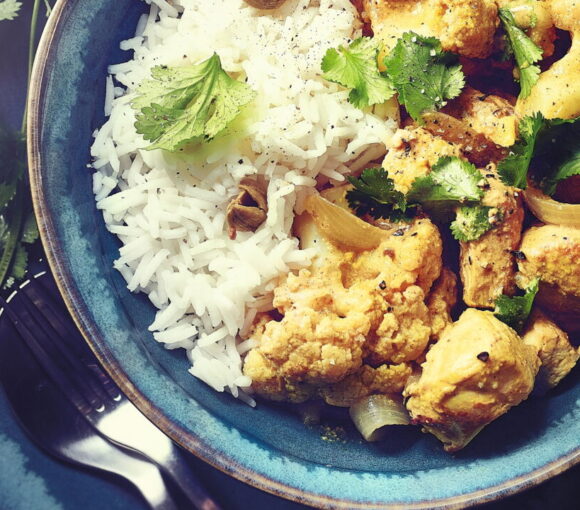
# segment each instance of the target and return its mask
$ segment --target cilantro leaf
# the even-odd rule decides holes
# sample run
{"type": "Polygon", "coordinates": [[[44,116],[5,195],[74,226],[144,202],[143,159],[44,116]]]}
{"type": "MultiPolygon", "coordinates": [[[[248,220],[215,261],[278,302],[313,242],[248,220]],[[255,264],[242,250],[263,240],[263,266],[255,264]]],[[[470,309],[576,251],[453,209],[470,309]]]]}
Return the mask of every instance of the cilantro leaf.
{"type": "Polygon", "coordinates": [[[159,66],[152,69],[152,79],[144,81],[138,88],[138,95],[133,102],[133,107],[139,111],[135,125],[136,129],[145,139],[154,142],[147,149],[164,149],[170,151],[177,151],[185,145],[210,140],[223,131],[240,113],[242,108],[254,99],[255,94],[247,84],[234,80],[223,70],[219,56],[215,54],[204,62],[193,66],[174,68],[159,66]]]}
{"type": "Polygon", "coordinates": [[[495,309],[494,313],[497,318],[511,327],[519,333],[523,330],[526,321],[531,311],[534,300],[539,288],[539,278],[535,278],[528,286],[525,290],[524,295],[520,296],[511,297],[503,295],[498,298],[495,303],[495,309]]]}
{"type": "Polygon", "coordinates": [[[492,228],[501,220],[496,213],[495,219],[491,214],[493,207],[476,205],[474,206],[465,206],[458,209],[455,220],[451,224],[450,228],[454,238],[459,241],[467,242],[476,240],[492,228]]]}
{"type": "Polygon", "coordinates": [[[482,175],[473,164],[456,157],[441,157],[427,176],[415,179],[407,196],[408,203],[420,203],[424,209],[432,215],[441,220],[448,218],[456,206],[479,202],[483,195],[481,187],[482,175]]]}
{"type": "Polygon", "coordinates": [[[501,180],[507,185],[516,187],[521,189],[525,189],[527,185],[527,175],[530,163],[532,159],[538,134],[544,125],[544,117],[539,112],[534,115],[525,117],[519,122],[519,131],[520,139],[510,149],[510,154],[498,164],[498,170],[501,180]]]}
{"type": "Polygon", "coordinates": [[[520,139],[510,149],[510,154],[498,164],[498,169],[501,179],[505,184],[525,189],[527,185],[527,179],[529,172],[541,186],[548,195],[553,194],[559,181],[580,173],[580,117],[573,119],[546,119],[539,112],[530,117],[524,117],[519,124],[520,139]]]}
{"type": "Polygon", "coordinates": [[[534,64],[542,59],[542,51],[525,33],[516,23],[514,17],[509,8],[499,8],[499,15],[506,33],[509,50],[508,52],[514,55],[519,74],[519,79],[521,88],[519,97],[523,99],[529,96],[532,88],[538,80],[540,72],[540,67],[534,64]]]}
{"type": "Polygon", "coordinates": [[[14,0],[0,0],[0,22],[5,20],[9,21],[15,19],[18,15],[23,2],[14,0]]]}
{"type": "Polygon", "coordinates": [[[370,168],[364,170],[359,178],[348,176],[349,181],[355,188],[348,191],[346,197],[350,207],[360,216],[368,214],[377,219],[381,218],[390,219],[393,221],[401,221],[405,219],[405,214],[407,207],[406,200],[404,194],[394,188],[394,181],[388,177],[388,173],[382,168],[370,168]]]}
{"type": "Polygon", "coordinates": [[[441,44],[436,38],[421,36],[412,32],[407,32],[401,37],[392,51],[385,59],[387,73],[399,95],[399,99],[414,120],[420,121],[423,111],[439,109],[445,105],[448,100],[458,96],[465,85],[464,75],[455,55],[442,51],[441,44]]]}
{"type": "Polygon", "coordinates": [[[379,72],[377,59],[379,51],[379,43],[374,39],[367,37],[360,37],[352,42],[348,47],[341,46],[337,49],[328,49],[322,61],[323,78],[351,89],[349,96],[349,102],[358,108],[364,108],[376,104],[383,103],[394,95],[394,90],[389,79],[379,72]]]}

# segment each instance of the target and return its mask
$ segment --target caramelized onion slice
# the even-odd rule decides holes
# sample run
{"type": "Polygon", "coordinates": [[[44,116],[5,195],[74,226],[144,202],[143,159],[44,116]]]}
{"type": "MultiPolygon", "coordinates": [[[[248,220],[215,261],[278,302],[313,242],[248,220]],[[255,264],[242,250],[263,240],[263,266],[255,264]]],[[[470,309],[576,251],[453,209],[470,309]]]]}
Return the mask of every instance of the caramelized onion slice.
{"type": "Polygon", "coordinates": [[[390,425],[406,425],[410,424],[411,420],[408,412],[403,404],[403,398],[399,395],[372,395],[362,399],[349,408],[349,412],[354,424],[366,441],[376,441],[381,439],[384,433],[384,427],[390,425]]]}
{"type": "Polygon", "coordinates": [[[355,251],[370,250],[376,248],[388,235],[386,231],[367,223],[356,216],[352,212],[332,203],[317,194],[307,198],[305,202],[305,209],[312,217],[319,231],[327,240],[336,245],[355,251]]]}
{"type": "Polygon", "coordinates": [[[540,220],[545,223],[552,224],[570,226],[580,228],[580,204],[573,204],[558,202],[546,195],[535,187],[528,185],[527,189],[523,192],[526,203],[534,215],[540,220]]]}

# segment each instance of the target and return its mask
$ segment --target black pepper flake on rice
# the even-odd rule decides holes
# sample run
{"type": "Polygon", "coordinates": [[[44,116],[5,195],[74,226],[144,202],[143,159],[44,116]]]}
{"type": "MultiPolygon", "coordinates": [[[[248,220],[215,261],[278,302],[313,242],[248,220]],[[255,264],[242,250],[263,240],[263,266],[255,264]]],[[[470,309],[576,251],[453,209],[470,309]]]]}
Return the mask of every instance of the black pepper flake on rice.
{"type": "Polygon", "coordinates": [[[518,260],[524,261],[525,259],[526,261],[526,256],[524,252],[517,250],[512,250],[511,252],[514,257],[518,260]]]}
{"type": "Polygon", "coordinates": [[[405,230],[401,228],[399,229],[398,229],[391,235],[396,236],[403,236],[405,234],[405,230]]]}
{"type": "Polygon", "coordinates": [[[387,285],[385,281],[384,280],[379,283],[379,287],[381,290],[385,290],[387,287],[387,285]]]}

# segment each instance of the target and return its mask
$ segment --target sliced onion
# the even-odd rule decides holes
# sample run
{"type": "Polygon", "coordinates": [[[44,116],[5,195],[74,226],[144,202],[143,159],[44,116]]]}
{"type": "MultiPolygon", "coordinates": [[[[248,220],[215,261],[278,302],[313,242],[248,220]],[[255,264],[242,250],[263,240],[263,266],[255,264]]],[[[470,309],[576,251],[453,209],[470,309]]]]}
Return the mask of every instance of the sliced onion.
{"type": "Polygon", "coordinates": [[[381,439],[385,431],[383,427],[390,425],[406,425],[410,424],[411,420],[408,412],[403,404],[403,398],[399,395],[372,395],[361,400],[349,408],[349,412],[352,420],[364,439],[368,441],[376,441],[381,439]]]}
{"type": "Polygon", "coordinates": [[[580,204],[571,204],[559,202],[551,198],[536,188],[528,185],[528,188],[523,192],[526,203],[534,215],[544,223],[569,226],[580,228],[580,204]]]}
{"type": "Polygon", "coordinates": [[[387,235],[385,231],[367,223],[348,211],[328,201],[317,194],[309,196],[305,203],[305,209],[312,217],[320,233],[328,240],[334,244],[357,251],[374,249],[384,240],[387,235]]]}

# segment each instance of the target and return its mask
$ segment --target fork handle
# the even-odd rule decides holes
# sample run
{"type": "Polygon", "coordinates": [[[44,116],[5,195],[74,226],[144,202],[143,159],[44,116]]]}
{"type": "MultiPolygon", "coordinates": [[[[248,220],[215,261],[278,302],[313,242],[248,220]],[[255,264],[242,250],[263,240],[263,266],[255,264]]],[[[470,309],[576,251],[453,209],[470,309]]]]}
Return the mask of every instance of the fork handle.
{"type": "Polygon", "coordinates": [[[138,460],[141,465],[138,471],[133,471],[129,469],[125,469],[117,473],[121,476],[126,479],[135,486],[152,510],[177,510],[179,509],[169,493],[159,470],[156,466],[145,461],[138,460]]]}
{"type": "Polygon", "coordinates": [[[164,472],[172,478],[197,510],[221,510],[221,509],[203,487],[187,465],[178,447],[173,444],[171,454],[160,466],[164,472]]]}

